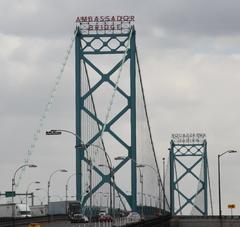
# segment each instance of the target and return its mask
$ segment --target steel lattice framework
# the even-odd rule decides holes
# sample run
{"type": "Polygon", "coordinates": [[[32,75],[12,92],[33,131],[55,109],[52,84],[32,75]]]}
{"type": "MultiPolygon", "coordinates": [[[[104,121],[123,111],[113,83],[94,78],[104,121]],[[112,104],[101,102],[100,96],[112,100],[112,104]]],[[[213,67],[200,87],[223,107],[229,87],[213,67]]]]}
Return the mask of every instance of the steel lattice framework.
{"type": "MultiPolygon", "coordinates": [[[[207,172],[208,174],[207,167],[208,169],[207,162],[207,143],[205,139],[202,143],[191,144],[187,143],[175,143],[172,139],[171,143],[170,154],[170,200],[171,214],[176,215],[181,214],[182,210],[189,204],[201,214],[205,216],[208,214],[208,202],[207,187],[208,179],[207,172]],[[197,192],[190,196],[187,196],[184,191],[184,190],[179,187],[179,183],[188,175],[189,175],[197,180],[200,186],[198,187],[197,192]],[[177,192],[179,196],[183,197],[185,201],[183,204],[179,204],[179,208],[176,208],[175,201],[177,192]],[[203,165],[203,179],[196,175],[194,170],[201,165],[203,165]],[[201,204],[203,204],[203,207],[201,207],[197,204],[194,203],[194,201],[200,193],[203,193],[201,204]],[[183,170],[178,177],[177,171],[176,164],[180,165],[183,170]],[[189,159],[186,157],[190,157],[193,161],[189,166],[189,159]]],[[[190,186],[193,187],[193,185],[190,186]]]]}
{"type": "MultiPolygon", "coordinates": [[[[135,33],[134,27],[130,36],[130,32],[117,34],[83,34],[78,27],[75,40],[75,63],[76,95],[76,133],[81,139],[82,127],[82,116],[83,112],[92,118],[105,132],[110,134],[121,146],[128,150],[128,157],[120,162],[116,167],[112,169],[112,173],[106,175],[97,167],[93,165],[93,169],[101,177],[101,181],[87,194],[83,196],[82,171],[82,163],[84,162],[88,163],[88,160],[84,156],[85,149],[81,145],[81,141],[76,137],[76,188],[77,200],[82,201],[84,205],[91,194],[95,192],[106,183],[112,184],[115,189],[119,193],[127,200],[132,210],[136,210],[137,205],[136,198],[137,191],[136,176],[136,62],[135,58],[136,54],[135,33]],[[127,101],[127,105],[121,110],[103,127],[104,123],[84,105],[84,101],[98,89],[100,88],[103,83],[108,83],[127,101]],[[101,55],[124,54],[126,50],[126,43],[129,38],[130,37],[130,45],[123,62],[119,61],[109,72],[104,73],[95,65],[93,61],[89,60],[88,56],[101,55]],[[131,194],[127,195],[121,188],[115,185],[111,179],[111,174],[115,173],[129,161],[131,161],[131,194]],[[111,80],[111,76],[121,67],[122,63],[126,63],[129,60],[130,95],[127,95],[116,83],[111,80]],[[113,125],[118,123],[118,120],[128,111],[130,111],[130,119],[131,139],[129,144],[125,141],[115,132],[111,128],[113,125]],[[81,91],[81,74],[84,63],[98,74],[101,79],[83,95],[81,91]],[[119,44],[115,48],[111,47],[111,43],[113,40],[119,44]],[[97,48],[95,44],[97,40],[100,44],[97,48]]],[[[91,146],[95,141],[101,137],[101,130],[90,139],[90,140],[86,142],[87,146],[91,146]]]]}

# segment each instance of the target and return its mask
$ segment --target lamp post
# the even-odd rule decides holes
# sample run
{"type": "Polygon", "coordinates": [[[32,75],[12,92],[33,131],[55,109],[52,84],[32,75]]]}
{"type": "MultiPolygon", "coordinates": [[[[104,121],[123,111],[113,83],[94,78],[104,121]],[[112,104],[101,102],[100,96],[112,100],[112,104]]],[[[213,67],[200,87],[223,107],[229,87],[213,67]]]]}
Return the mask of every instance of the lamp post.
{"type": "MultiPolygon", "coordinates": [[[[82,145],[82,141],[80,137],[81,136],[79,136],[75,133],[71,131],[62,129],[52,129],[48,131],[46,131],[46,135],[61,135],[62,133],[63,132],[71,134],[77,139],[79,140],[82,145]]],[[[76,168],[76,188],[77,186],[77,179],[80,175],[81,174],[80,170],[81,172],[80,167],[79,169],[77,165],[76,168]]],[[[77,200],[79,200],[80,202],[81,198],[78,198],[78,187],[76,190],[76,196],[77,200]]],[[[75,148],[77,148],[76,146],[75,148]]]]}
{"type": "Polygon", "coordinates": [[[106,197],[107,198],[107,202],[106,205],[108,209],[109,206],[109,197],[108,193],[103,193],[103,197],[106,197]]]}
{"type": "Polygon", "coordinates": [[[163,212],[165,215],[165,198],[166,200],[165,195],[165,157],[162,158],[163,164],[163,212]]]}
{"type": "MultiPolygon", "coordinates": [[[[140,179],[141,189],[141,217],[143,220],[143,214],[144,216],[143,211],[143,175],[141,169],[142,168],[146,167],[144,166],[146,165],[139,164],[134,160],[132,158],[132,161],[136,163],[136,166],[139,170],[140,179]]],[[[119,157],[115,157],[115,160],[123,160],[127,157],[121,156],[117,156],[119,157]]]]}
{"type": "Polygon", "coordinates": [[[48,203],[48,213],[49,215],[49,210],[50,196],[49,191],[50,193],[50,185],[51,179],[54,174],[58,172],[67,172],[67,170],[65,169],[60,169],[56,170],[53,172],[51,174],[48,181],[47,193],[48,203]]]}
{"type": "Polygon", "coordinates": [[[34,195],[34,197],[37,197],[40,203],[41,206],[43,204],[42,200],[38,195],[34,195]]]}
{"type": "MultiPolygon", "coordinates": [[[[110,183],[109,195],[110,199],[110,215],[112,215],[112,212],[114,217],[115,216],[115,212],[113,212],[111,211],[115,210],[115,192],[114,188],[112,191],[112,184],[110,183]]],[[[113,178],[114,180],[114,174],[112,170],[112,167],[106,166],[108,165],[100,164],[97,166],[101,167],[105,167],[109,168],[110,174],[110,178],[113,178]]]]}
{"type": "Polygon", "coordinates": [[[149,196],[150,203],[150,207],[152,207],[152,195],[151,194],[147,195],[149,196]]]}
{"type": "MultiPolygon", "coordinates": [[[[161,212],[161,205],[160,201],[161,197],[161,183],[160,176],[158,172],[155,168],[148,164],[145,164],[145,163],[141,165],[141,167],[145,167],[146,166],[150,168],[156,173],[158,182],[159,194],[159,212],[161,212]]],[[[122,160],[126,158],[127,157],[121,156],[117,157],[116,156],[115,160],[122,160]]],[[[134,160],[131,161],[133,161],[137,164],[138,163],[134,160]]]]}
{"type": "MultiPolygon", "coordinates": [[[[32,184],[40,184],[40,182],[38,181],[35,181],[31,182],[28,186],[26,190],[26,218],[27,216],[27,205],[28,201],[27,198],[29,189],[32,184]]],[[[32,202],[33,202],[33,201],[32,200],[32,202]]]]}
{"type": "Polygon", "coordinates": [[[238,151],[234,150],[230,150],[226,151],[220,154],[218,154],[218,190],[219,194],[218,192],[219,196],[219,215],[220,219],[222,217],[221,202],[221,180],[220,173],[221,169],[219,168],[221,168],[220,163],[220,158],[224,155],[228,153],[235,153],[238,151]]]}
{"type": "Polygon", "coordinates": [[[102,207],[102,200],[103,194],[102,196],[103,192],[99,192],[100,196],[99,194],[100,206],[100,210],[102,207]]]}
{"type": "Polygon", "coordinates": [[[141,191],[141,218],[143,219],[144,214],[142,213],[144,213],[143,210],[143,175],[141,171],[141,168],[145,167],[142,165],[136,165],[136,166],[139,170],[140,177],[141,191]]]}
{"type": "MultiPolygon", "coordinates": [[[[106,157],[108,165],[109,171],[111,172],[112,167],[112,163],[110,158],[107,152],[101,147],[97,145],[93,144],[85,144],[81,138],[80,136],[73,132],[68,130],[62,129],[53,129],[49,131],[46,131],[46,135],[61,135],[62,133],[63,132],[68,133],[73,135],[81,142],[80,146],[75,146],[75,148],[80,148],[78,147],[84,148],[87,152],[88,150],[86,149],[90,146],[96,147],[97,148],[103,151],[106,157]]],[[[111,176],[110,178],[110,182],[109,183],[111,188],[111,176]]],[[[91,160],[89,160],[90,165],[92,165],[92,164],[91,160]]],[[[113,183],[115,186],[114,179],[114,175],[113,178],[113,183]]],[[[110,197],[110,204],[112,199],[110,197]]],[[[90,194],[90,198],[91,196],[93,194],[90,194]]],[[[91,197],[90,200],[92,200],[91,197]]],[[[90,168],[91,170],[91,167],[90,168]]]]}
{"type": "Polygon", "coordinates": [[[90,192],[89,190],[90,196],[90,219],[89,221],[91,224],[92,220],[92,161],[90,157],[89,162],[88,168],[89,174],[89,182],[90,180],[89,184],[89,188],[90,192]]]}
{"type": "MultiPolygon", "coordinates": [[[[43,204],[44,197],[45,198],[47,197],[45,196],[42,198],[41,198],[38,196],[37,196],[39,200],[41,205],[43,204]]],[[[35,191],[45,190],[46,193],[46,189],[42,188],[36,188],[35,191]]]]}
{"type": "Polygon", "coordinates": [[[160,176],[158,172],[155,168],[148,164],[144,164],[144,166],[146,166],[150,168],[156,173],[157,177],[158,185],[159,193],[158,197],[159,201],[159,212],[161,212],[161,181],[160,176]]]}
{"type": "Polygon", "coordinates": [[[67,209],[68,195],[68,185],[71,178],[75,175],[77,174],[74,173],[72,174],[68,177],[66,182],[65,189],[66,202],[65,206],[66,210],[66,215],[67,213],[67,209]]]}
{"type": "Polygon", "coordinates": [[[144,199],[145,203],[144,201],[145,206],[147,206],[147,194],[143,193],[144,199]]]}
{"type": "Polygon", "coordinates": [[[14,202],[14,198],[13,193],[14,195],[15,180],[16,175],[19,170],[25,167],[33,168],[37,167],[37,165],[31,164],[26,164],[22,165],[18,168],[17,169],[14,173],[12,180],[12,216],[14,219],[15,215],[15,211],[14,206],[15,208],[14,202]]]}

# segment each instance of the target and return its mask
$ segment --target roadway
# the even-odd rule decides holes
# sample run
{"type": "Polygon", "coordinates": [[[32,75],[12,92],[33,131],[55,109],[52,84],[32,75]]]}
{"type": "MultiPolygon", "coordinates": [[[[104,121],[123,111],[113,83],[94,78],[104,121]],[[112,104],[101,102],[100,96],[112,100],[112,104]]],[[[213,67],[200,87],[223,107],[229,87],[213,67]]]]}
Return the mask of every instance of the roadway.
{"type": "MultiPolygon", "coordinates": [[[[108,227],[112,226],[111,223],[99,223],[101,222],[97,223],[72,223],[69,221],[55,221],[57,222],[45,223],[39,223],[40,225],[40,227],[69,227],[67,226],[72,227],[108,227]]],[[[29,226],[25,224],[23,225],[18,225],[18,227],[25,227],[29,226]]]]}

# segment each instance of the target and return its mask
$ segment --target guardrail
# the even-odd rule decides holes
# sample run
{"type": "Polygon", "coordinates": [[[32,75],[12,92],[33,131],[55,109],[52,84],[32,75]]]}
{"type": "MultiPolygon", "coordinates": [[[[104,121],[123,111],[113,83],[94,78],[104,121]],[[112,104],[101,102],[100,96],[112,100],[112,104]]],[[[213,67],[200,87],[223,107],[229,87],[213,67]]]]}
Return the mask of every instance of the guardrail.
{"type": "Polygon", "coordinates": [[[139,227],[144,226],[154,226],[160,224],[162,224],[168,222],[171,218],[171,216],[169,215],[167,216],[161,216],[157,218],[153,218],[145,220],[137,221],[133,219],[125,217],[126,218],[117,218],[114,220],[113,227],[119,227],[126,226],[128,227],[135,226],[139,227]]]}

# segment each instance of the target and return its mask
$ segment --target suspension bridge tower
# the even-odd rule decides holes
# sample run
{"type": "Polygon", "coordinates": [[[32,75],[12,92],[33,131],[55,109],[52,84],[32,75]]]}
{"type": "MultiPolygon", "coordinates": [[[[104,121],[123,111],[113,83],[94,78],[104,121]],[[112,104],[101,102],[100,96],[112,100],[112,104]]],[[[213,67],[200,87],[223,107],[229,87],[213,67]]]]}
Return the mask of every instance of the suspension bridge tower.
{"type": "MultiPolygon", "coordinates": [[[[90,16],[88,17],[78,17],[76,21],[77,25],[76,29],[75,46],[75,75],[76,123],[76,134],[79,136],[76,139],[76,188],[77,200],[82,201],[83,205],[86,204],[87,200],[105,184],[112,186],[119,194],[125,198],[132,210],[136,210],[137,203],[136,164],[136,68],[136,51],[134,21],[134,16],[106,16],[94,17],[90,16]],[[92,154],[95,152],[102,153],[105,158],[109,161],[104,144],[103,133],[110,135],[112,139],[126,150],[128,155],[116,167],[110,166],[110,170],[107,174],[97,165],[92,165],[92,169],[100,179],[95,185],[91,185],[90,190],[86,192],[83,181],[86,174],[84,171],[84,165],[88,165],[93,162],[88,158],[87,149],[92,149],[92,154]],[[108,84],[112,89],[113,93],[107,96],[111,100],[109,108],[110,110],[115,93],[119,95],[126,101],[126,105],[110,119],[109,114],[107,114],[105,119],[101,119],[98,114],[94,100],[95,94],[104,84],[108,84]],[[113,177],[125,164],[130,162],[131,186],[131,195],[127,194],[122,188],[114,183],[113,177]],[[119,119],[124,116],[128,112],[130,115],[130,142],[125,141],[114,130],[114,125],[118,123],[119,119]],[[113,56],[120,55],[121,59],[106,72],[99,68],[94,58],[98,56],[100,60],[105,61],[103,56],[113,56]],[[127,63],[128,70],[130,94],[126,93],[123,88],[119,86],[118,82],[122,67],[127,63]],[[90,82],[88,72],[91,71],[97,78],[93,86],[90,82]],[[90,124],[95,125],[95,132],[87,131],[88,127],[86,121],[90,124]],[[117,79],[113,81],[112,74],[119,72],[117,79]],[[101,148],[99,151],[97,147],[101,148]]],[[[103,99],[108,98],[104,94],[103,99]]]]}
{"type": "Polygon", "coordinates": [[[170,207],[172,215],[180,215],[188,213],[190,211],[192,215],[201,215],[206,216],[208,213],[208,195],[207,191],[208,179],[207,148],[207,143],[205,138],[205,134],[197,133],[187,133],[185,134],[173,134],[172,137],[170,151],[170,207]]]}

